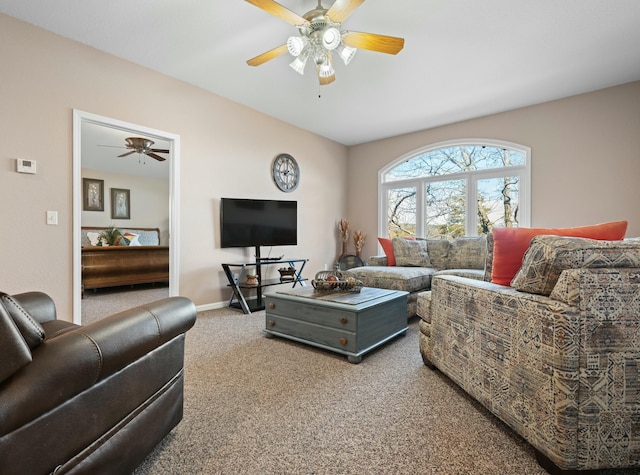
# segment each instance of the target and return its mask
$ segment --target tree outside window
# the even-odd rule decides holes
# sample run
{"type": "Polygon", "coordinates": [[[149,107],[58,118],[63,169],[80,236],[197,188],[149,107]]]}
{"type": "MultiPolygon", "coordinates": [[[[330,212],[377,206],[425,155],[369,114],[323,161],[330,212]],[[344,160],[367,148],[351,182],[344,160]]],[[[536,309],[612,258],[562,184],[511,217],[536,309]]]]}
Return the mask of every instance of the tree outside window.
{"type": "Polygon", "coordinates": [[[528,206],[530,151],[527,147],[499,142],[479,141],[472,143],[464,141],[420,150],[402,158],[393,164],[382,175],[381,189],[384,193],[382,202],[386,208],[386,221],[379,230],[390,237],[413,236],[422,236],[430,238],[450,238],[488,234],[495,227],[509,227],[528,226],[529,214],[528,206]]]}
{"type": "Polygon", "coordinates": [[[393,188],[388,190],[387,200],[389,204],[387,211],[388,237],[407,237],[416,235],[416,189],[411,187],[406,188],[393,188]]]}

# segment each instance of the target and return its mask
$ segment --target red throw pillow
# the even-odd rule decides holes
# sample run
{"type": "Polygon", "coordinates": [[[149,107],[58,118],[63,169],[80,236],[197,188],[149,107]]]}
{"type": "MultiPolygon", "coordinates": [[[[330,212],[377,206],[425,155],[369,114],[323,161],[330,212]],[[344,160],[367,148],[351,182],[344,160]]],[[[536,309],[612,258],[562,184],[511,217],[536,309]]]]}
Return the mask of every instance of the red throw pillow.
{"type": "MultiPolygon", "coordinates": [[[[388,266],[395,266],[396,264],[395,255],[393,250],[392,239],[388,238],[379,237],[378,240],[383,249],[384,252],[387,257],[388,266]]],[[[411,237],[406,237],[403,239],[414,240],[416,238],[411,237]]]]}
{"type": "Polygon", "coordinates": [[[589,226],[566,228],[494,228],[492,232],[494,242],[492,275],[491,282],[508,286],[522,264],[522,259],[529,245],[532,238],[538,235],[553,235],[590,238],[600,240],[620,240],[624,238],[627,227],[627,221],[618,221],[589,226]]]}

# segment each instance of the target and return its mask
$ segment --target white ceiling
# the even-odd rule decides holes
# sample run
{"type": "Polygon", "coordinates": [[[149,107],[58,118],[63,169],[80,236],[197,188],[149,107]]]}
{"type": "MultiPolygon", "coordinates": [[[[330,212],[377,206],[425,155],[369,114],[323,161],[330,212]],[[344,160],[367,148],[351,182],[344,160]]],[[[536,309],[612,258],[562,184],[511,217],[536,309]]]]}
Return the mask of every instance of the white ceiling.
{"type": "MultiPolygon", "coordinates": [[[[287,54],[257,67],[247,66],[246,60],[286,42],[287,37],[297,33],[293,26],[242,0],[109,0],[0,0],[1,12],[187,82],[348,146],[634,81],[640,79],[640,0],[367,0],[344,22],[343,29],[405,37],[405,48],[396,56],[360,50],[350,65],[336,64],[336,82],[320,88],[311,68],[302,77],[287,66],[291,59],[287,54]]],[[[300,15],[316,7],[317,0],[280,0],[281,4],[300,15]]],[[[334,0],[324,0],[327,9],[334,0]]]]}

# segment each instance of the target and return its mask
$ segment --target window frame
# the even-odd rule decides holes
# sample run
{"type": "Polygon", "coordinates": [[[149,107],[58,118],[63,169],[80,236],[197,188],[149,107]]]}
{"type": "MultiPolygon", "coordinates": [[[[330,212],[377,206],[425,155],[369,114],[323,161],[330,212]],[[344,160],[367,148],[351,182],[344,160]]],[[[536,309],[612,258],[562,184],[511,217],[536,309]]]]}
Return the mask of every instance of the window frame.
{"type": "Polygon", "coordinates": [[[467,183],[466,190],[465,231],[465,236],[477,236],[478,219],[477,214],[477,180],[496,178],[507,176],[519,176],[519,208],[518,221],[520,227],[530,227],[531,207],[531,147],[506,141],[482,138],[465,138],[434,143],[408,152],[384,166],[378,173],[378,235],[382,237],[388,237],[388,224],[387,220],[388,204],[388,189],[416,187],[416,236],[425,237],[425,218],[424,214],[425,194],[425,184],[429,182],[435,182],[447,180],[464,179],[467,183]],[[486,146],[514,150],[524,154],[524,164],[515,166],[503,167],[433,176],[390,181],[384,181],[385,175],[401,163],[412,159],[420,155],[444,148],[459,147],[463,146],[486,146]]]}

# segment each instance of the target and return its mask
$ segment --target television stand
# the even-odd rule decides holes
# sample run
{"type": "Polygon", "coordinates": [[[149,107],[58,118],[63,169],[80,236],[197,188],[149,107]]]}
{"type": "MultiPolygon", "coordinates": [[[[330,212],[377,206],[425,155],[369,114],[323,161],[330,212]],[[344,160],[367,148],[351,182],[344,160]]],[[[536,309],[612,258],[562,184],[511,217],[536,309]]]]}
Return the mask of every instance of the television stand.
{"type": "Polygon", "coordinates": [[[265,306],[262,289],[269,286],[285,284],[305,286],[307,279],[302,277],[302,272],[308,260],[303,258],[284,258],[277,260],[263,260],[257,253],[255,261],[243,263],[223,263],[222,266],[229,283],[228,286],[232,288],[232,295],[229,302],[229,307],[241,309],[245,314],[249,314],[254,311],[263,310],[265,306]],[[263,279],[262,273],[264,266],[277,265],[281,267],[288,267],[294,269],[293,274],[282,278],[263,279]],[[253,284],[248,284],[245,279],[249,269],[255,267],[257,278],[257,283],[253,284]],[[256,290],[256,299],[246,299],[244,293],[251,290],[256,290]]]}

